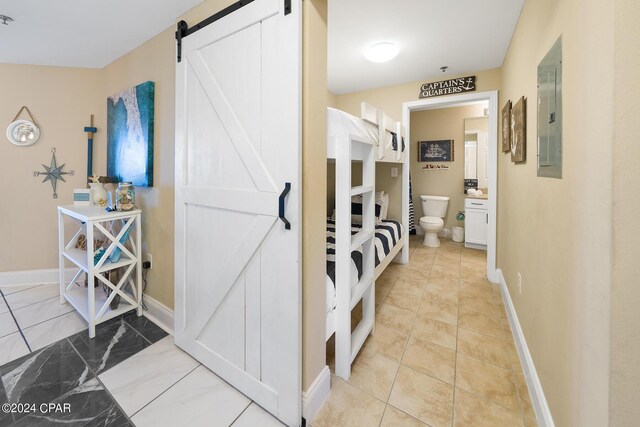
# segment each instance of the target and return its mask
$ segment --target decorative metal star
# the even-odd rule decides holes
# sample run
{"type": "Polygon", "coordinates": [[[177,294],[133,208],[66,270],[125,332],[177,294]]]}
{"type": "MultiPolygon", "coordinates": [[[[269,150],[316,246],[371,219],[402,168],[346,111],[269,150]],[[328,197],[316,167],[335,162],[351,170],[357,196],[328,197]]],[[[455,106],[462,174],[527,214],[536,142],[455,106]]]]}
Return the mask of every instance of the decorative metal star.
{"type": "Polygon", "coordinates": [[[62,175],[74,175],[74,171],[64,172],[61,170],[64,168],[65,164],[58,166],[57,165],[55,154],[55,146],[52,150],[52,157],[50,166],[42,165],[45,169],[45,172],[33,171],[34,178],[40,175],[45,175],[43,183],[50,180],[53,191],[53,198],[57,200],[58,196],[56,191],[57,187],[57,181],[60,180],[66,182],[62,175]]]}

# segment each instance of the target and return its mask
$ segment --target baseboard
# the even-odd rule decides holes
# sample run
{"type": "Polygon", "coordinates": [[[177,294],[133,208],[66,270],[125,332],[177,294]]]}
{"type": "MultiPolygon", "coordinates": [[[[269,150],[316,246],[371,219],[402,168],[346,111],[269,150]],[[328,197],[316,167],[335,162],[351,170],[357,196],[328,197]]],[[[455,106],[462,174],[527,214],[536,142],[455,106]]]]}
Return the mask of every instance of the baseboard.
{"type": "MultiPolygon", "coordinates": [[[[28,270],[18,271],[0,272],[0,286],[5,287],[17,287],[38,284],[55,284],[59,283],[59,277],[58,275],[59,269],[55,268],[56,269],[48,269],[28,270]]],[[[71,280],[78,270],[77,268],[67,268],[65,271],[65,277],[67,281],[71,280]]]]}
{"type": "Polygon", "coordinates": [[[143,297],[143,301],[147,309],[143,314],[167,332],[172,335],[174,334],[174,311],[150,296],[144,295],[143,297]]]}
{"type": "Polygon", "coordinates": [[[328,396],[330,391],[330,385],[331,377],[329,367],[325,366],[316,378],[307,391],[303,391],[302,396],[302,412],[308,426],[328,396]]]}
{"type": "Polygon", "coordinates": [[[522,366],[534,410],[536,414],[538,425],[542,427],[555,427],[553,419],[537,373],[517,316],[503,273],[501,269],[496,270],[498,276],[500,288],[511,329],[513,332],[515,343],[522,366]]]}
{"type": "MultiPolygon", "coordinates": [[[[58,269],[42,269],[38,270],[13,271],[9,272],[0,272],[0,286],[8,288],[46,284],[57,285],[59,282],[58,269]]],[[[174,316],[173,311],[158,301],[151,297],[144,295],[144,302],[148,310],[142,313],[171,335],[173,335],[174,316]]],[[[65,279],[70,282],[74,277],[78,270],[77,268],[67,268],[65,271],[65,279]]]]}

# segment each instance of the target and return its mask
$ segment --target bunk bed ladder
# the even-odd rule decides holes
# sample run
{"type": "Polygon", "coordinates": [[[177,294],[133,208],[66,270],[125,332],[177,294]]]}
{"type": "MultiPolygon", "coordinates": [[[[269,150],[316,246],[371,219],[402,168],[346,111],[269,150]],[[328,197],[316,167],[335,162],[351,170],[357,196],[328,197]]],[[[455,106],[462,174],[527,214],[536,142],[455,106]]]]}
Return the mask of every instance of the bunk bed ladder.
{"type": "Polygon", "coordinates": [[[338,149],[342,152],[336,154],[336,289],[337,296],[336,309],[335,357],[336,375],[348,380],[351,369],[351,364],[363,345],[368,335],[374,332],[375,316],[375,161],[378,147],[368,142],[360,141],[352,137],[349,144],[342,144],[338,149]],[[362,195],[362,228],[355,234],[351,236],[351,196],[362,195]],[[351,252],[361,247],[363,256],[361,278],[355,286],[351,289],[351,252]],[[362,162],[362,185],[351,188],[352,161],[355,157],[362,162]],[[352,333],[352,311],[362,300],[362,318],[352,333]]]}

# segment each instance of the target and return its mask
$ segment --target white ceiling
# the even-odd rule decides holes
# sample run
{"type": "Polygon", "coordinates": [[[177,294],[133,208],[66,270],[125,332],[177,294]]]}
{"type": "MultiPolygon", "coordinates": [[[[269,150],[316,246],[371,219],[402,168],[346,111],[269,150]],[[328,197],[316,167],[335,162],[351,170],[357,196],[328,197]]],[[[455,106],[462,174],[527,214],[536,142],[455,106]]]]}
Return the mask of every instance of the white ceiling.
{"type": "Polygon", "coordinates": [[[329,0],[328,27],[328,85],[331,92],[340,94],[412,81],[465,73],[500,67],[504,59],[523,4],[523,0],[329,0]],[[390,62],[378,64],[367,61],[363,55],[364,48],[378,41],[393,41],[400,47],[400,54],[390,62]],[[445,74],[440,71],[441,66],[449,66],[445,74]]]}
{"type": "Polygon", "coordinates": [[[107,65],[174,24],[177,17],[203,1],[201,0],[11,0],[0,2],[0,13],[11,17],[15,20],[7,26],[0,24],[0,63],[10,63],[101,68],[107,65]]]}

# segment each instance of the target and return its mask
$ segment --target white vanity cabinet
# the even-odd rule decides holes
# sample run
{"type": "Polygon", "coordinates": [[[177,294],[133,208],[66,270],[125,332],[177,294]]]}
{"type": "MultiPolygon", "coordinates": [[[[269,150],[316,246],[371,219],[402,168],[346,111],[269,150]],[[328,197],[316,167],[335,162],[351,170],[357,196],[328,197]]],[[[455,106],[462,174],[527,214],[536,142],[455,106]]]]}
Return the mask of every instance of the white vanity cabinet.
{"type": "Polygon", "coordinates": [[[488,200],[473,198],[465,198],[465,247],[486,250],[488,230],[488,217],[489,213],[488,206],[488,200]]]}

